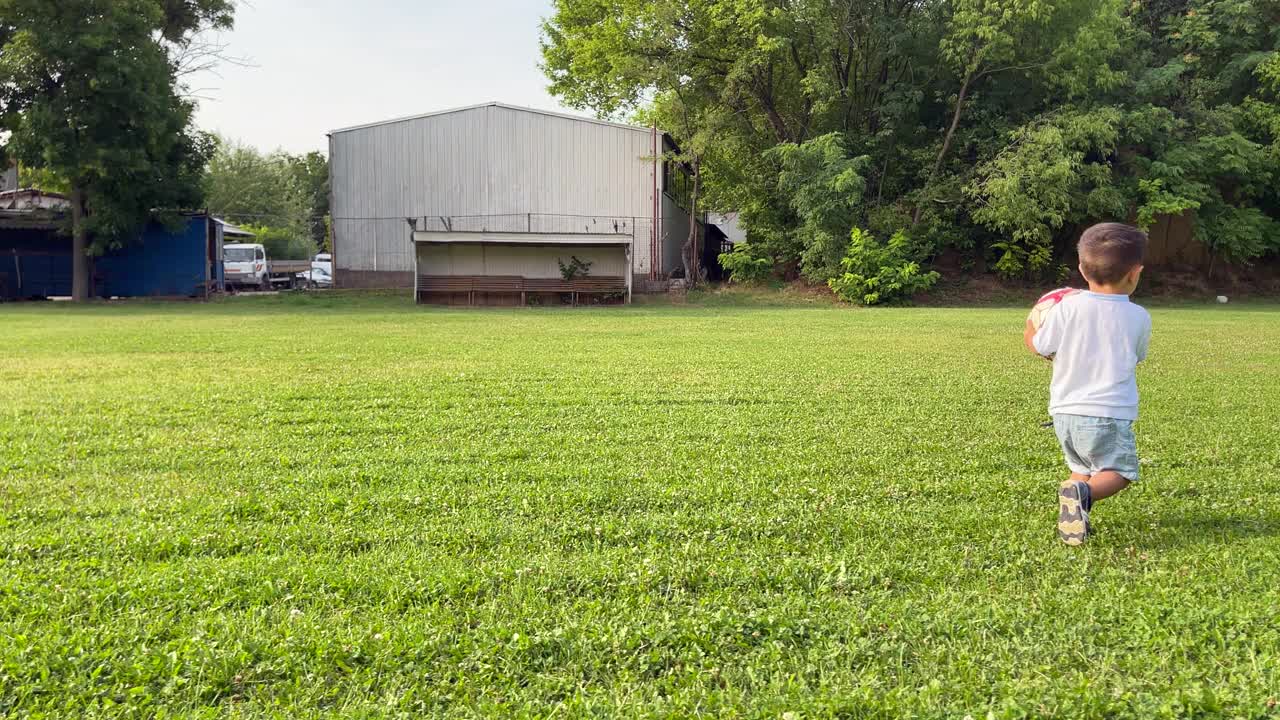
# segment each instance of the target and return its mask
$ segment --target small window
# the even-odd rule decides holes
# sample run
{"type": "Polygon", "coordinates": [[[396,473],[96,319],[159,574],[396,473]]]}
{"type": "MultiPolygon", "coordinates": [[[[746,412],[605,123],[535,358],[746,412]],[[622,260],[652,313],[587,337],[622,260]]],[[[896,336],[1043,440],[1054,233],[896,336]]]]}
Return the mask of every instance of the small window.
{"type": "Polygon", "coordinates": [[[669,160],[664,164],[664,192],[682,209],[689,211],[692,205],[692,189],[693,183],[691,169],[685,164],[669,160]]]}
{"type": "Polygon", "coordinates": [[[257,247],[256,252],[256,259],[260,261],[265,260],[265,253],[263,249],[257,247]]]}

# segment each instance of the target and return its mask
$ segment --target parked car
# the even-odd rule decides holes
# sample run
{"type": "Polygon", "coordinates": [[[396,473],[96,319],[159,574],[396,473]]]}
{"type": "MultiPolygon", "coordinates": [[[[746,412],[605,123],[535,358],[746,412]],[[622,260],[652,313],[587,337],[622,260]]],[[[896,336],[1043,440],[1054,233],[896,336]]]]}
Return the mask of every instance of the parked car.
{"type": "Polygon", "coordinates": [[[314,258],[311,264],[313,269],[322,269],[327,275],[332,276],[333,272],[332,261],[332,255],[329,253],[318,253],[314,258]]]}
{"type": "Polygon", "coordinates": [[[265,249],[262,244],[225,244],[223,250],[225,283],[230,287],[256,287],[263,290],[271,290],[271,283],[265,249]]]}
{"type": "Polygon", "coordinates": [[[296,276],[299,283],[311,288],[330,288],[333,284],[332,275],[322,267],[313,267],[311,270],[299,273],[296,276]]]}

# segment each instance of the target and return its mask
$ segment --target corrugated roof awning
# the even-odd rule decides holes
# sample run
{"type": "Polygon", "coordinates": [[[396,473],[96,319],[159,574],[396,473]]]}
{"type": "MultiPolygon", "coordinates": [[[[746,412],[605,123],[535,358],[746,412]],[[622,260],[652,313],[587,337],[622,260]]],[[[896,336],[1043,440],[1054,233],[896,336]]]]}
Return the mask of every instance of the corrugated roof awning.
{"type": "Polygon", "coordinates": [[[255,233],[249,231],[239,227],[219,218],[213,218],[214,221],[223,227],[223,232],[224,238],[230,237],[251,238],[256,237],[255,233]]]}
{"type": "Polygon", "coordinates": [[[28,210],[0,210],[0,229],[57,231],[65,227],[65,216],[55,211],[39,209],[32,209],[28,210]]]}
{"type": "Polygon", "coordinates": [[[413,233],[413,242],[418,243],[490,244],[535,245],[631,245],[633,241],[632,235],[573,233],[524,233],[502,232],[450,232],[418,231],[413,233]]]}

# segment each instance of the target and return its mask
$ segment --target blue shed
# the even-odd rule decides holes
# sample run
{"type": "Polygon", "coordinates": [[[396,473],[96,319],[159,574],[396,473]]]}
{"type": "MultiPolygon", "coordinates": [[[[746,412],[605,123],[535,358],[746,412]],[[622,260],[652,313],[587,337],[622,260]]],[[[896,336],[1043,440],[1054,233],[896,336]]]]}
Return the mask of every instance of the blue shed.
{"type": "MultiPolygon", "coordinates": [[[[103,297],[204,297],[223,288],[221,224],[204,214],[184,215],[182,226],[175,232],[158,223],[151,223],[134,239],[94,260],[92,267],[92,295],[103,297]]],[[[65,222],[58,216],[15,211],[0,212],[0,299],[19,299],[71,295],[72,240],[60,232],[65,222]]]]}

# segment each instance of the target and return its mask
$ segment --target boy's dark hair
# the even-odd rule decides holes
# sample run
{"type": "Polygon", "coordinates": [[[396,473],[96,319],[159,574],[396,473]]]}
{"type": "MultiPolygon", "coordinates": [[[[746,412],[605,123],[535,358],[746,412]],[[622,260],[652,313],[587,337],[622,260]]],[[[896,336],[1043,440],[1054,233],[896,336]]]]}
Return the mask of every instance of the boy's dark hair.
{"type": "Polygon", "coordinates": [[[1119,281],[1135,267],[1142,264],[1147,243],[1147,235],[1136,227],[1120,223],[1101,223],[1089,227],[1083,234],[1078,245],[1078,252],[1081,268],[1087,279],[1099,284],[1110,285],[1119,281]]]}

